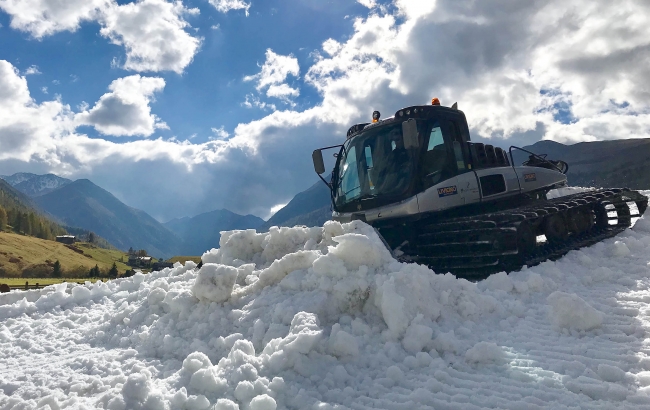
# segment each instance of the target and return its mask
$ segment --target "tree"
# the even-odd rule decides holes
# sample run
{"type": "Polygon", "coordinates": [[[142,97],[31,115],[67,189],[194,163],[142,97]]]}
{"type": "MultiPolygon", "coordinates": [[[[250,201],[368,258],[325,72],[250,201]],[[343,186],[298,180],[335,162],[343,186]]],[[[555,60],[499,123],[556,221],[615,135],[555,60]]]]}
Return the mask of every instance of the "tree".
{"type": "Polygon", "coordinates": [[[135,253],[134,249],[131,247],[130,247],[128,251],[128,254],[131,255],[135,253]]]}
{"type": "Polygon", "coordinates": [[[111,268],[108,273],[109,277],[111,277],[116,278],[118,275],[118,270],[115,262],[114,262],[111,268]]]}
{"type": "Polygon", "coordinates": [[[3,231],[5,228],[7,226],[8,222],[7,214],[4,208],[0,207],[0,231],[3,231]]]}
{"type": "Polygon", "coordinates": [[[146,257],[147,255],[147,251],[143,249],[137,251],[137,256],[146,257]]]}
{"type": "Polygon", "coordinates": [[[60,262],[57,260],[56,260],[53,266],[53,268],[52,277],[59,278],[62,276],[62,272],[60,262]]]}
{"type": "Polygon", "coordinates": [[[91,231],[89,234],[88,238],[88,242],[91,243],[95,243],[96,239],[94,232],[91,231]]]}
{"type": "Polygon", "coordinates": [[[14,232],[19,233],[21,233],[20,232],[22,228],[21,213],[17,211],[11,215],[14,217],[9,220],[11,220],[11,224],[13,228],[14,232]]]}
{"type": "Polygon", "coordinates": [[[100,270],[97,264],[96,263],[95,267],[91,268],[89,272],[89,277],[93,278],[95,277],[99,277],[100,275],[100,270]]]}
{"type": "Polygon", "coordinates": [[[32,231],[31,222],[29,218],[29,213],[25,212],[21,214],[21,224],[22,230],[25,235],[29,235],[32,231]]]}

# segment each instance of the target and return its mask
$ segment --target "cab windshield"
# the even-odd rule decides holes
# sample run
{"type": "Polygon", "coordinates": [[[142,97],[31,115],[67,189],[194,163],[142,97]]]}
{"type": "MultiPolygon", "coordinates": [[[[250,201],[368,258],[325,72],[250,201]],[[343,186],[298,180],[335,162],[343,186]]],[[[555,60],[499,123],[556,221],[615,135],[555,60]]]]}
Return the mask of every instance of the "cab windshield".
{"type": "Polygon", "coordinates": [[[411,184],[414,168],[413,154],[404,148],[404,141],[402,133],[402,123],[370,130],[350,139],[346,143],[339,159],[335,197],[336,205],[341,207],[352,202],[370,198],[399,196],[407,191],[411,184]]]}

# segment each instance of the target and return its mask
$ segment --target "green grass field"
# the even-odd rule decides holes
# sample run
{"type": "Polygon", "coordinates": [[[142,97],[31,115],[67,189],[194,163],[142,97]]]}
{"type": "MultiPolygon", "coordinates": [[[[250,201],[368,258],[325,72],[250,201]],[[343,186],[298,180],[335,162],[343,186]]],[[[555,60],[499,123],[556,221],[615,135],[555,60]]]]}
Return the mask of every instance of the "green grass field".
{"type": "Polygon", "coordinates": [[[65,245],[61,243],[13,233],[0,232],[0,274],[11,277],[20,276],[22,272],[32,270],[35,274],[31,276],[46,276],[37,272],[51,272],[51,267],[57,259],[60,262],[64,277],[68,272],[72,277],[85,276],[84,272],[97,265],[102,271],[110,269],[114,261],[120,274],[131,268],[123,262],[128,259],[127,255],[121,251],[102,249],[88,243],[78,243],[74,245],[65,245]]]}
{"type": "Polygon", "coordinates": [[[179,262],[183,264],[187,261],[191,260],[198,264],[201,260],[201,256],[177,256],[170,258],[168,261],[172,263],[179,262]]]}
{"type": "Polygon", "coordinates": [[[28,282],[30,286],[38,283],[40,285],[48,285],[61,283],[66,282],[80,282],[82,283],[86,281],[95,282],[98,280],[106,281],[106,278],[0,278],[0,284],[4,283],[11,287],[25,286],[25,282],[28,282]]]}

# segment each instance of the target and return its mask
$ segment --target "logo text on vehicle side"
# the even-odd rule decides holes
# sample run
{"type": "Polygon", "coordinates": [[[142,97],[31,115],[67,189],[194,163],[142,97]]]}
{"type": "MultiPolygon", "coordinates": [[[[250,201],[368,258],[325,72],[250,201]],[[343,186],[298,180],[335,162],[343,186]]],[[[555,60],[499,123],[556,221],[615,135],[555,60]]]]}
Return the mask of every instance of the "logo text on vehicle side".
{"type": "Polygon", "coordinates": [[[457,186],[450,186],[448,187],[438,188],[438,191],[439,197],[443,197],[452,195],[456,195],[458,193],[457,188],[457,186]]]}
{"type": "Polygon", "coordinates": [[[534,173],[527,173],[529,174],[524,174],[524,178],[525,182],[531,182],[536,181],[536,174],[534,173]]]}

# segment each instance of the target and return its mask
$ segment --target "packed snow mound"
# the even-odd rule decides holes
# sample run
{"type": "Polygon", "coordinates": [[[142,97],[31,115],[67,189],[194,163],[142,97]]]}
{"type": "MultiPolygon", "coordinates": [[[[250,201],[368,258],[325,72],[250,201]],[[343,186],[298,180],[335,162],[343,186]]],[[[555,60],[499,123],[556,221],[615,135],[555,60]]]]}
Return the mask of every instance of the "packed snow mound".
{"type": "Polygon", "coordinates": [[[633,229],[589,248],[571,252],[562,259],[506,275],[502,272],[476,284],[432,271],[423,266],[395,261],[370,226],[358,221],[347,224],[328,222],[322,227],[273,228],[267,233],[236,231],[222,233],[220,248],[204,253],[200,270],[192,261],[146,275],[78,286],[58,285],[21,297],[13,293],[0,296],[0,408],[211,409],[591,408],[650,408],[650,359],[645,333],[650,329],[647,304],[650,300],[650,230],[644,218],[633,229]]]}

